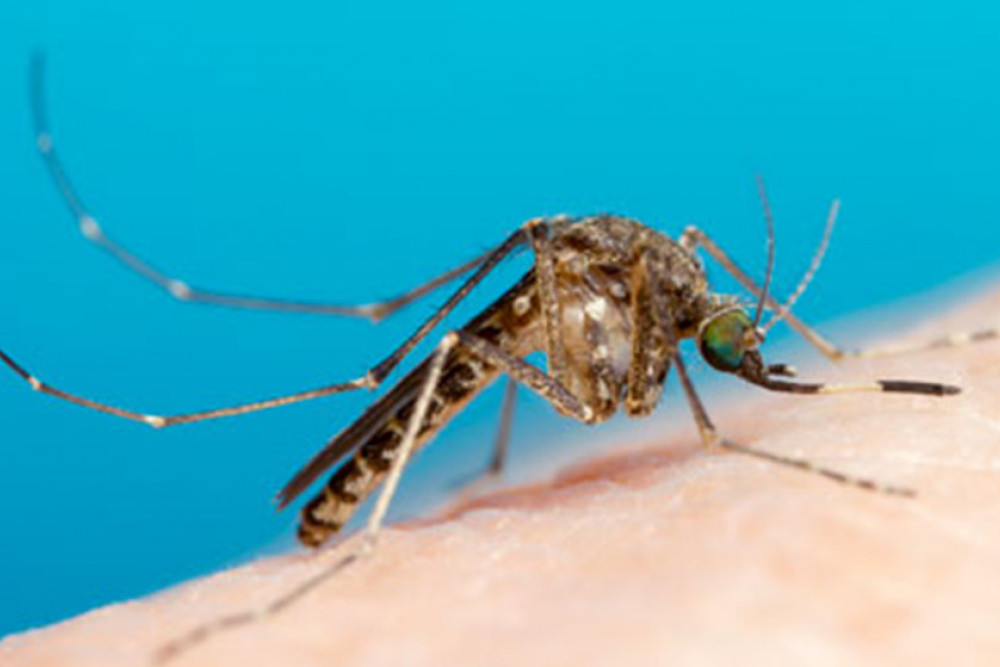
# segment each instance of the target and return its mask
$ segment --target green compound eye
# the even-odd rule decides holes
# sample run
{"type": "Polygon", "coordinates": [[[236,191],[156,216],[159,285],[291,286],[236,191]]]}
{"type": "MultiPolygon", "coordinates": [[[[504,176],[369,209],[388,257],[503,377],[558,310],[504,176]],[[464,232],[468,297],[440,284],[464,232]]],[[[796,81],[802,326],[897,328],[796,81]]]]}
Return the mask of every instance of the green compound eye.
{"type": "Polygon", "coordinates": [[[701,334],[699,344],[702,355],[710,365],[720,371],[733,372],[739,369],[749,345],[748,341],[752,340],[750,334],[753,328],[752,322],[746,313],[741,310],[732,310],[718,315],[705,326],[701,334]]]}

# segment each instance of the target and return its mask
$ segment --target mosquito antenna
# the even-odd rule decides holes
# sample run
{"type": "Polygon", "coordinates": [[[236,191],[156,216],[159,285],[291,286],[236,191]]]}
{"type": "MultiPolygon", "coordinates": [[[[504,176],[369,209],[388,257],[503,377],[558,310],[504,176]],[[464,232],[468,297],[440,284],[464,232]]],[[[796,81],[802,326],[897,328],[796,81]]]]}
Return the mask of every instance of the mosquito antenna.
{"type": "Polygon", "coordinates": [[[753,323],[753,329],[757,328],[763,314],[763,309],[767,302],[772,279],[775,256],[775,239],[773,218],[762,175],[758,174],[756,178],[758,192],[760,197],[767,226],[767,265],[764,283],[760,295],[753,323]]]}
{"type": "Polygon", "coordinates": [[[840,199],[835,199],[832,203],[829,211],[822,239],[814,254],[809,267],[796,289],[781,307],[775,313],[769,322],[762,328],[765,333],[785,317],[803,294],[814,277],[822,262],[828,249],[840,208],[840,199]]]}

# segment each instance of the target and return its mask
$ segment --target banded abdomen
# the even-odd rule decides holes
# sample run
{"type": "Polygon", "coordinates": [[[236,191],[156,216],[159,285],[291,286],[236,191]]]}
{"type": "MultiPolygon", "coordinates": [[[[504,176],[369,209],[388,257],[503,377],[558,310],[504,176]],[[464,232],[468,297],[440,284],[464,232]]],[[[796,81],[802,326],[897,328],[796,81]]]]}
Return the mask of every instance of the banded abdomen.
{"type": "MultiPolygon", "coordinates": [[[[382,481],[397,454],[418,396],[429,372],[430,359],[426,359],[373,404],[360,418],[339,434],[289,482],[279,495],[281,508],[291,502],[327,469],[352,452],[352,458],[341,465],[328,480],[321,491],[305,505],[300,515],[299,540],[307,546],[317,546],[341,529],[357,509],[382,481]]],[[[533,273],[529,273],[520,282],[463,328],[515,355],[523,356],[538,348],[537,306],[533,273]]],[[[427,416],[419,428],[416,449],[421,447],[474,397],[497,378],[498,370],[459,345],[452,350],[445,362],[440,381],[432,397],[427,416]]]]}

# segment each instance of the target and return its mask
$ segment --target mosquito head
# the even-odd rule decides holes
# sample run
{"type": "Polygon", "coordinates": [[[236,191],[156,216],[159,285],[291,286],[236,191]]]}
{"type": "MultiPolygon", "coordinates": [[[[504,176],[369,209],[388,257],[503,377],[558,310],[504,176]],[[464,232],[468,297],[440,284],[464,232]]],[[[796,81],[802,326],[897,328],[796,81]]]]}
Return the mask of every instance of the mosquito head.
{"type": "Polygon", "coordinates": [[[738,372],[746,361],[748,353],[754,352],[764,340],[764,334],[754,323],[747,311],[735,305],[721,310],[704,321],[699,329],[698,336],[698,344],[700,352],[709,365],[719,371],[733,373],[738,372]]]}

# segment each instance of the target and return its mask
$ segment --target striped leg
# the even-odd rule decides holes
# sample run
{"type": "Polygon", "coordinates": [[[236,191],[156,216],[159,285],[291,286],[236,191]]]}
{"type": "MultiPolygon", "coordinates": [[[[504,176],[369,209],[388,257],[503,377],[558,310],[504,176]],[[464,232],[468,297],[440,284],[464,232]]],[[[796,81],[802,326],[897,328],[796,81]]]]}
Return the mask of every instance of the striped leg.
{"type": "Polygon", "coordinates": [[[500,414],[500,418],[495,436],[490,459],[485,469],[474,473],[461,479],[454,484],[456,495],[460,500],[475,497],[491,488],[501,480],[507,463],[511,433],[517,397],[517,382],[512,379],[508,378],[505,385],[500,414]]]}
{"type": "Polygon", "coordinates": [[[562,337],[561,316],[561,305],[558,295],[554,259],[549,236],[550,228],[548,223],[541,218],[528,223],[525,227],[526,234],[530,238],[535,255],[535,269],[541,312],[546,344],[545,351],[549,372],[557,382],[563,382],[568,366],[567,351],[562,337]]]}
{"type": "Polygon", "coordinates": [[[81,197],[74,187],[57,153],[49,123],[45,99],[45,59],[39,54],[32,59],[30,74],[30,96],[37,148],[54,185],[60,194],[85,239],[106,251],[126,267],[152,283],[177,300],[237,308],[368,318],[375,323],[482,264],[489,257],[488,253],[453,269],[397,297],[383,301],[360,305],[340,305],[253,296],[200,289],[161,270],[109,236],[84,204],[81,197]]]}
{"type": "Polygon", "coordinates": [[[68,392],[44,382],[32,374],[0,349],[0,360],[35,390],[74,404],[121,418],[144,423],[157,428],[246,414],[363,388],[375,389],[421,340],[427,336],[483,279],[505,257],[517,249],[524,243],[526,226],[515,231],[503,244],[494,249],[457,291],[401,345],[391,354],[361,377],[348,381],[270,399],[205,411],[167,416],[142,413],[117,407],[68,392]]]}
{"type": "Polygon", "coordinates": [[[668,336],[660,322],[660,317],[655,306],[657,299],[652,293],[660,288],[653,280],[653,276],[669,276],[669,267],[651,265],[658,259],[657,255],[642,251],[633,269],[630,309],[632,313],[631,356],[627,378],[625,408],[628,415],[632,417],[645,416],[652,413],[658,403],[677,343],[668,336]]]}
{"type": "Polygon", "coordinates": [[[493,452],[486,473],[486,477],[496,479],[500,477],[505,469],[508,456],[511,433],[517,397],[517,384],[513,379],[508,379],[505,388],[501,411],[501,416],[494,442],[493,452]]]}
{"type": "Polygon", "coordinates": [[[992,327],[971,331],[954,333],[924,341],[907,342],[860,350],[850,355],[859,358],[881,358],[914,353],[931,350],[959,347],[982,342],[995,340],[1000,337],[1000,327],[992,327]]]}
{"type": "Polygon", "coordinates": [[[849,475],[845,473],[818,465],[805,459],[777,454],[728,440],[718,433],[692,383],[679,352],[673,357],[683,389],[703,442],[706,448],[711,449],[716,446],[732,451],[822,476],[843,484],[870,491],[907,497],[915,496],[915,492],[911,489],[881,483],[864,478],[849,475]]]}

